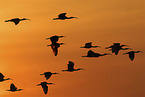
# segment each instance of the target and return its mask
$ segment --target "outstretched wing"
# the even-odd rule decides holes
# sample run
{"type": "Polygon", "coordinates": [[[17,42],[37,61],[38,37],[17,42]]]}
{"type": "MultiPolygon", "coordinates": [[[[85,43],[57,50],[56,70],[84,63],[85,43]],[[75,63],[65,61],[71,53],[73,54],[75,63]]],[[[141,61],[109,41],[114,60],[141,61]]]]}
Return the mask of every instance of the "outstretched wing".
{"type": "Polygon", "coordinates": [[[95,55],[95,53],[91,50],[89,50],[87,54],[87,56],[92,57],[96,56],[95,55]]]}
{"type": "Polygon", "coordinates": [[[62,13],[58,15],[59,18],[63,18],[67,16],[64,16],[68,13],[62,13]]]}
{"type": "Polygon", "coordinates": [[[47,80],[51,77],[52,73],[48,72],[44,73],[45,75],[46,80],[47,80]]]}
{"type": "Polygon", "coordinates": [[[86,43],[85,46],[86,47],[91,47],[92,43],[93,42],[88,42],[90,43],[86,43]]]}
{"type": "Polygon", "coordinates": [[[133,61],[135,56],[135,54],[133,53],[129,53],[129,57],[131,61],[133,61]]]}
{"type": "Polygon", "coordinates": [[[0,79],[1,81],[4,77],[2,73],[0,73],[0,79]]]}
{"type": "Polygon", "coordinates": [[[73,70],[74,68],[74,62],[70,61],[69,60],[68,69],[69,70],[73,70]]]}
{"type": "Polygon", "coordinates": [[[46,85],[42,85],[43,90],[46,95],[48,91],[48,86],[46,85]]]}
{"type": "Polygon", "coordinates": [[[15,85],[12,83],[10,87],[10,90],[17,90],[17,86],[16,88],[15,85]]]}

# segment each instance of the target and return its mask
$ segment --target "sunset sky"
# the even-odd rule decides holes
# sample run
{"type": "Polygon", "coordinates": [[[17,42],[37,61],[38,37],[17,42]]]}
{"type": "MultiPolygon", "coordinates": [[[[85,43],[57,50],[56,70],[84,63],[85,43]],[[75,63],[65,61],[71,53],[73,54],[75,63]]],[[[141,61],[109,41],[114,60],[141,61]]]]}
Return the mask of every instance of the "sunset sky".
{"type": "Polygon", "coordinates": [[[9,81],[0,82],[0,97],[144,97],[145,95],[145,33],[145,0],[5,0],[1,0],[0,7],[0,55],[0,72],[4,74],[4,77],[14,79],[9,81]],[[119,42],[123,44],[129,45],[129,47],[136,51],[137,50],[143,51],[143,53],[137,53],[135,57],[134,61],[130,61],[128,55],[122,55],[131,50],[120,51],[118,55],[114,55],[114,54],[97,58],[90,58],[80,57],[86,55],[89,49],[79,48],[87,42],[92,42],[93,45],[101,46],[101,48],[96,48],[90,49],[95,52],[100,53],[112,53],[104,48],[109,46],[115,42],[119,42]],[[58,56],[54,56],[54,55],[50,47],[45,46],[51,43],[47,38],[54,35],[62,35],[66,37],[60,39],[59,42],[66,43],[59,48],[58,56]],[[53,76],[46,82],[52,82],[56,85],[50,85],[49,90],[47,95],[44,94],[41,87],[36,85],[41,82],[46,81],[44,77],[39,75],[42,73],[47,71],[61,73],[53,76]],[[61,72],[67,67],[68,61],[73,61],[75,64],[75,68],[84,68],[85,70],[78,71],[74,72],[61,72]],[[66,12],[68,16],[73,16],[78,17],[78,19],[62,20],[53,20],[58,14],[66,12]],[[23,21],[16,25],[11,22],[5,22],[3,21],[14,18],[28,18],[32,21],[23,21]],[[19,88],[24,89],[24,90],[16,92],[5,91],[9,88],[11,83],[13,83],[19,88]]]}

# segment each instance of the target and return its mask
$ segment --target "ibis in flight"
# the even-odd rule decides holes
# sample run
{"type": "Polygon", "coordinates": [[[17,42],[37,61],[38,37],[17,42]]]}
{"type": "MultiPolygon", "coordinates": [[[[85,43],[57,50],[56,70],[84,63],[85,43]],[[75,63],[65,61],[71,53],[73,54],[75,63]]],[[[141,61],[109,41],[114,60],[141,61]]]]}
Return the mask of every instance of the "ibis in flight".
{"type": "Polygon", "coordinates": [[[101,47],[99,46],[92,46],[92,42],[85,43],[85,46],[79,47],[82,48],[92,48],[101,47]]]}
{"type": "Polygon", "coordinates": [[[122,55],[129,54],[129,57],[131,61],[133,61],[135,56],[135,53],[140,53],[141,52],[142,54],[142,51],[132,51],[125,53],[122,55]]]}
{"type": "Polygon", "coordinates": [[[52,49],[55,56],[57,56],[58,52],[58,48],[61,47],[59,46],[65,44],[63,43],[52,43],[51,45],[47,45],[47,46],[51,46],[52,49]]]}
{"type": "Polygon", "coordinates": [[[8,91],[15,92],[16,91],[20,91],[24,89],[17,89],[17,87],[12,83],[10,86],[10,90],[6,90],[8,91]]]}
{"type": "Polygon", "coordinates": [[[4,21],[7,22],[14,22],[16,26],[18,24],[19,24],[20,21],[27,20],[31,20],[26,18],[21,19],[17,18],[12,18],[14,19],[6,20],[4,21]]]}
{"type": "Polygon", "coordinates": [[[42,82],[36,86],[41,86],[44,92],[44,94],[47,94],[48,90],[48,86],[46,85],[51,85],[55,83],[53,83],[42,82]]]}
{"type": "Polygon", "coordinates": [[[54,18],[53,20],[62,20],[75,18],[79,19],[76,17],[67,17],[66,14],[68,13],[62,13],[58,15],[58,18],[54,18]]]}
{"type": "Polygon", "coordinates": [[[114,55],[118,55],[119,51],[122,50],[127,50],[132,48],[123,48],[121,47],[127,46],[129,45],[120,45],[120,43],[112,43],[114,44],[110,46],[105,48],[106,49],[112,48],[109,50],[113,51],[111,52],[116,54],[114,55]]]}
{"type": "Polygon", "coordinates": [[[45,72],[42,74],[39,75],[44,75],[47,81],[52,75],[56,74],[60,74],[58,73],[46,72],[45,72]]]}
{"type": "Polygon", "coordinates": [[[50,40],[52,44],[57,43],[57,41],[60,40],[58,39],[66,36],[59,36],[55,35],[51,37],[50,38],[46,38],[46,40],[50,39],[50,40]]]}
{"type": "Polygon", "coordinates": [[[88,51],[86,56],[81,56],[84,57],[98,57],[108,55],[112,55],[108,53],[101,54],[93,52],[95,51],[90,50],[88,51]]]}
{"type": "Polygon", "coordinates": [[[5,76],[1,73],[0,74],[0,82],[1,82],[8,80],[12,80],[9,78],[4,79],[5,76]]]}
{"type": "Polygon", "coordinates": [[[74,69],[74,62],[70,61],[69,62],[67,65],[67,70],[61,70],[63,71],[67,71],[71,72],[75,71],[84,70],[83,68],[74,69]]]}

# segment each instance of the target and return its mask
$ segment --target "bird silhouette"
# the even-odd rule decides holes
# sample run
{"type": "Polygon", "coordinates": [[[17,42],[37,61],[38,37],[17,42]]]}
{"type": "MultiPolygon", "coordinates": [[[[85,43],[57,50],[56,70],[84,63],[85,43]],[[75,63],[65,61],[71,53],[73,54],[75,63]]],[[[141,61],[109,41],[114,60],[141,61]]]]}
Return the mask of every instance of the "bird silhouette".
{"type": "Polygon", "coordinates": [[[1,73],[0,74],[0,82],[1,82],[8,80],[12,80],[10,78],[4,79],[5,76],[1,73]]]}
{"type": "Polygon", "coordinates": [[[24,89],[17,89],[17,87],[12,83],[10,86],[10,90],[6,90],[8,91],[15,92],[16,91],[20,91],[24,89]]]}
{"type": "Polygon", "coordinates": [[[58,73],[46,72],[45,72],[42,74],[39,75],[44,75],[47,81],[53,74],[60,74],[58,73]]]}
{"type": "Polygon", "coordinates": [[[135,56],[135,53],[141,53],[139,52],[144,53],[141,51],[132,51],[125,53],[122,55],[129,54],[129,57],[131,61],[133,61],[135,56]]]}
{"type": "Polygon", "coordinates": [[[92,46],[92,42],[89,42],[85,44],[86,45],[79,48],[92,48],[101,47],[99,46],[92,46]]]}
{"type": "Polygon", "coordinates": [[[58,39],[66,36],[59,36],[55,35],[51,37],[50,38],[46,38],[46,40],[51,39],[49,40],[53,43],[52,44],[57,43],[58,40],[60,40],[58,39]]]}
{"type": "Polygon", "coordinates": [[[46,93],[47,95],[48,90],[48,86],[46,85],[51,85],[55,83],[53,83],[42,82],[36,86],[40,86],[40,84],[43,89],[45,95],[46,93]]]}
{"type": "Polygon", "coordinates": [[[88,51],[86,56],[81,56],[84,57],[98,57],[108,55],[112,55],[108,53],[101,54],[93,52],[95,51],[90,50],[88,51]]]}
{"type": "Polygon", "coordinates": [[[61,70],[63,71],[67,71],[71,72],[81,70],[85,70],[82,68],[74,69],[74,62],[70,61],[69,60],[69,64],[67,64],[67,70],[61,70]]]}
{"type": "Polygon", "coordinates": [[[31,20],[26,18],[21,19],[17,18],[14,18],[10,20],[5,20],[5,22],[14,22],[16,26],[18,24],[19,24],[20,21],[27,20],[31,20]]]}
{"type": "Polygon", "coordinates": [[[120,43],[112,43],[114,44],[110,46],[105,48],[106,49],[112,48],[109,50],[113,51],[111,52],[116,54],[114,55],[118,55],[119,51],[122,50],[127,50],[132,48],[123,48],[121,47],[127,46],[129,45],[120,45],[120,43]]]}
{"type": "Polygon", "coordinates": [[[63,20],[67,19],[78,18],[76,17],[66,17],[66,14],[68,13],[62,13],[58,15],[58,18],[54,18],[53,20],[63,20]]]}
{"type": "Polygon", "coordinates": [[[59,46],[65,44],[63,43],[54,43],[50,45],[46,45],[48,46],[52,46],[51,47],[55,56],[57,56],[58,52],[58,48],[61,47],[59,46]]]}

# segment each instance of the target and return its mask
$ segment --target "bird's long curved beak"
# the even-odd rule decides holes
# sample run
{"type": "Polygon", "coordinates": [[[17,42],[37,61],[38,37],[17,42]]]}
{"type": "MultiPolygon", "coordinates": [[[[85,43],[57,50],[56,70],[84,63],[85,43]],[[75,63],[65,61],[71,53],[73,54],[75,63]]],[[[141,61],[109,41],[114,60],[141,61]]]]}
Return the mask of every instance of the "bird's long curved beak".
{"type": "Polygon", "coordinates": [[[109,47],[105,47],[105,49],[109,49],[109,47]]]}
{"type": "Polygon", "coordinates": [[[37,86],[41,85],[42,84],[37,84],[37,86]]]}
{"type": "Polygon", "coordinates": [[[30,21],[32,20],[29,19],[25,19],[30,21]]]}
{"type": "Polygon", "coordinates": [[[46,40],[50,39],[51,38],[46,38],[46,40]]]}
{"type": "Polygon", "coordinates": [[[61,45],[65,45],[65,43],[58,43],[61,45]]]}
{"type": "Polygon", "coordinates": [[[61,74],[59,73],[51,73],[54,74],[61,74]]]}
{"type": "Polygon", "coordinates": [[[50,46],[52,45],[48,45],[46,46],[50,46]]]}
{"type": "Polygon", "coordinates": [[[59,38],[65,37],[67,36],[59,36],[59,38]]]}
{"type": "Polygon", "coordinates": [[[56,85],[53,83],[46,83],[49,85],[56,85]]]}

